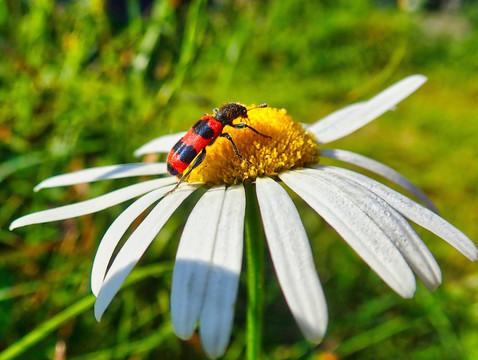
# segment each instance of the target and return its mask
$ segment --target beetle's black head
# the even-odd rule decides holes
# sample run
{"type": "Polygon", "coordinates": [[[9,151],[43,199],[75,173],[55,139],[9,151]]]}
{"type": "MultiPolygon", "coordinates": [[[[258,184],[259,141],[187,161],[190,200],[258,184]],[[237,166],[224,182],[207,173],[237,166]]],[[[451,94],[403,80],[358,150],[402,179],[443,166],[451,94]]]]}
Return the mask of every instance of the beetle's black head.
{"type": "Polygon", "coordinates": [[[227,103],[219,108],[219,110],[215,111],[215,118],[224,125],[231,125],[234,120],[239,117],[243,118],[247,118],[248,116],[246,107],[237,103],[227,103]]]}

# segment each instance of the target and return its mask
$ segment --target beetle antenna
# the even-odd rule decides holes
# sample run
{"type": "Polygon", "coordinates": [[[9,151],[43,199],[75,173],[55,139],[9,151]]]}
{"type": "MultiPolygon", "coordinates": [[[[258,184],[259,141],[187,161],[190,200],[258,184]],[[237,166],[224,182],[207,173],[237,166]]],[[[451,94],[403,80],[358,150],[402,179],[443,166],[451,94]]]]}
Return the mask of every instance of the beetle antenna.
{"type": "Polygon", "coordinates": [[[258,105],[254,107],[247,109],[247,111],[249,111],[253,109],[262,108],[268,107],[267,103],[263,103],[263,104],[258,105]]]}

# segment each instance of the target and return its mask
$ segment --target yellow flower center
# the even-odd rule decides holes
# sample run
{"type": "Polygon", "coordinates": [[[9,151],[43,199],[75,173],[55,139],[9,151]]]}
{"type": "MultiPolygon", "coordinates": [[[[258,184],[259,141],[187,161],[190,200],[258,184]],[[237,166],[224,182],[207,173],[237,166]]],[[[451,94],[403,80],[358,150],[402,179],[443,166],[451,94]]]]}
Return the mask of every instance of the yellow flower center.
{"type": "Polygon", "coordinates": [[[259,135],[248,129],[237,129],[227,126],[223,129],[223,133],[229,133],[237,147],[239,154],[250,161],[249,163],[236,156],[231,143],[226,138],[218,137],[213,144],[207,147],[207,154],[203,162],[195,169],[191,173],[187,180],[191,183],[196,182],[211,184],[225,184],[229,185],[243,182],[247,179],[254,179],[259,176],[277,177],[279,173],[293,168],[297,168],[318,163],[320,153],[314,137],[288,115],[285,109],[265,108],[248,111],[249,119],[236,119],[234,123],[244,122],[269,138],[259,135]]]}

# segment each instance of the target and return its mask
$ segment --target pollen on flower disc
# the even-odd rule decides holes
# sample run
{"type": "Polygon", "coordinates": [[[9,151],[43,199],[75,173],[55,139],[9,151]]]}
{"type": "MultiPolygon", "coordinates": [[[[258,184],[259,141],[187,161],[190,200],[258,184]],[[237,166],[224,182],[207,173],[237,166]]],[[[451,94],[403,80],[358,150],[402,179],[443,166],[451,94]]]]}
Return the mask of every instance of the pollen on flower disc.
{"type": "Polygon", "coordinates": [[[235,129],[228,126],[224,127],[223,133],[230,133],[239,153],[251,162],[248,163],[235,155],[231,142],[222,137],[217,138],[213,144],[206,149],[207,154],[202,164],[192,171],[187,182],[198,182],[210,184],[225,184],[229,185],[240,183],[248,179],[254,179],[259,176],[276,177],[279,173],[290,169],[318,163],[320,153],[314,137],[288,115],[285,109],[264,108],[252,110],[248,114],[250,119],[238,119],[233,123],[245,122],[261,133],[270,136],[270,139],[255,133],[249,129],[235,129]]]}

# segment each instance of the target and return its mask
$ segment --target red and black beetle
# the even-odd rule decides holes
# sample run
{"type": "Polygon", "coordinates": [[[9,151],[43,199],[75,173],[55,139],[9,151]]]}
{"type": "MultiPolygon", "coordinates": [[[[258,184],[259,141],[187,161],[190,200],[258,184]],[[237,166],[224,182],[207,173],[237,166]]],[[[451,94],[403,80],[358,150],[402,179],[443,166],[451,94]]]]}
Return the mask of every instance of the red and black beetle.
{"type": "Polygon", "coordinates": [[[169,173],[174,176],[182,174],[185,169],[194,161],[187,173],[182,176],[173,191],[188,177],[192,170],[201,164],[206,155],[206,147],[214,142],[217,137],[224,137],[230,141],[236,156],[240,157],[243,160],[249,162],[246,158],[239,154],[236,146],[229,133],[222,133],[223,129],[226,125],[236,129],[241,129],[248,128],[261,136],[268,137],[245,123],[232,124],[232,122],[239,117],[244,118],[248,118],[248,111],[254,109],[267,107],[267,104],[262,104],[249,109],[237,103],[227,103],[219,108],[214,109],[214,116],[206,114],[198,121],[191,128],[174,146],[169,153],[167,160],[167,168],[169,173]]]}

